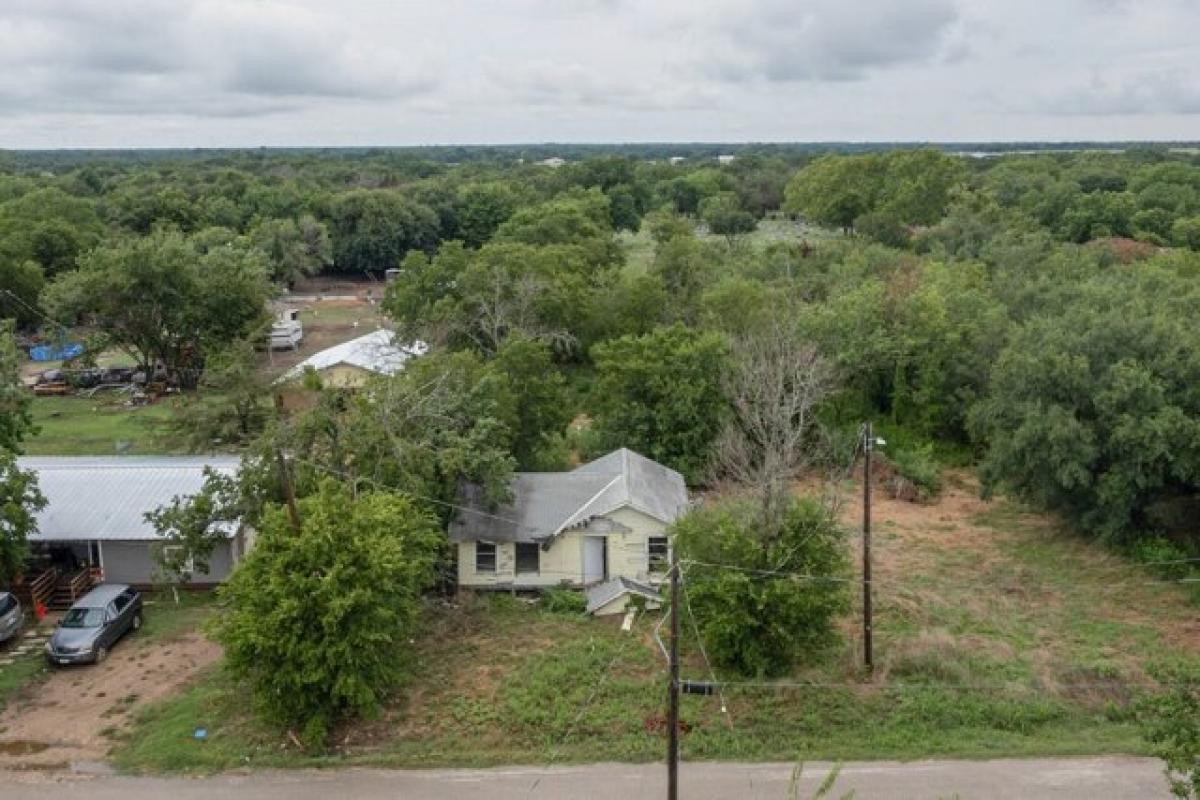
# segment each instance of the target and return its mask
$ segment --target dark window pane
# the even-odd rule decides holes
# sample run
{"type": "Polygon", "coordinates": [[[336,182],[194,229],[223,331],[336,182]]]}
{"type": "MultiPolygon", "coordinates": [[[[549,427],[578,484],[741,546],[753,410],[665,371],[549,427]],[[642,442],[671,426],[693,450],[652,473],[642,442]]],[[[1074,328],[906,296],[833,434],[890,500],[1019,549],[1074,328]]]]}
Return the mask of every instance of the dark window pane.
{"type": "Polygon", "coordinates": [[[475,566],[476,572],[496,572],[496,544],[487,542],[477,542],[475,548],[475,566]]]}
{"type": "Polygon", "coordinates": [[[540,546],[536,543],[516,543],[516,570],[517,574],[535,574],[539,572],[540,566],[540,546]]]}
{"type": "Polygon", "coordinates": [[[669,556],[668,547],[668,541],[667,537],[651,536],[648,540],[649,566],[651,571],[663,571],[667,569],[669,556]]]}

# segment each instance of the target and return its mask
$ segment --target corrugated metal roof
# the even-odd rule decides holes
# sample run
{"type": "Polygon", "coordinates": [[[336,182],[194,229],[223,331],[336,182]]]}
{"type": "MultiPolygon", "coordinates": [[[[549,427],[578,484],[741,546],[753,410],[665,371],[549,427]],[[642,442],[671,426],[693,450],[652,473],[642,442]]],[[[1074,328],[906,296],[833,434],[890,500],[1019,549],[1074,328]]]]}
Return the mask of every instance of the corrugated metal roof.
{"type": "Polygon", "coordinates": [[[39,488],[48,501],[46,507],[37,514],[38,531],[29,538],[34,541],[102,540],[151,540],[157,538],[154,528],[145,520],[144,514],[170,502],[174,497],[194,495],[202,486],[205,466],[225,474],[234,474],[240,461],[236,456],[143,456],[71,457],[23,457],[18,460],[21,468],[37,472],[39,488]]]}
{"type": "Polygon", "coordinates": [[[298,364],[284,374],[282,380],[289,380],[302,376],[308,368],[320,371],[339,364],[345,364],[381,374],[390,375],[402,370],[406,361],[413,356],[423,354],[429,349],[425,343],[418,341],[408,345],[401,345],[395,342],[393,332],[381,329],[316,353],[298,364]]]}
{"type": "Polygon", "coordinates": [[[487,509],[477,489],[467,488],[464,497],[465,504],[477,511],[461,511],[449,527],[452,541],[546,541],[565,531],[628,505],[669,525],[681,514],[687,503],[686,485],[679,473],[627,449],[622,448],[568,472],[556,473],[516,473],[511,486],[513,502],[492,511],[487,509]]]}

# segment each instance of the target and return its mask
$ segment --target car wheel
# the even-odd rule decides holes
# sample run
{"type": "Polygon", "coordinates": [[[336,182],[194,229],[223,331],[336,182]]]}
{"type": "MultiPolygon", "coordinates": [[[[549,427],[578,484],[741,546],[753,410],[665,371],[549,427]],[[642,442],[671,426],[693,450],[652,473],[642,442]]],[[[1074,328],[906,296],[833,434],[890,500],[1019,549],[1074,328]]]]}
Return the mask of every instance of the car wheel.
{"type": "Polygon", "coordinates": [[[142,627],[143,621],[142,616],[139,612],[133,616],[131,626],[133,631],[138,631],[142,627]]]}
{"type": "Polygon", "coordinates": [[[97,647],[95,655],[95,663],[100,664],[106,659],[108,652],[106,647],[102,645],[97,647]]]}

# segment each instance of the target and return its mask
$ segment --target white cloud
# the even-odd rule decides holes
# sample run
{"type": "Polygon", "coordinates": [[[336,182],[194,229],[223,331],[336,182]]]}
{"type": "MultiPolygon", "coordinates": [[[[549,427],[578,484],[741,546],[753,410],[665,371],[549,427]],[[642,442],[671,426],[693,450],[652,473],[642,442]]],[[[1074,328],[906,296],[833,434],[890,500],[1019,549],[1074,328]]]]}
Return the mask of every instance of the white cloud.
{"type": "Polygon", "coordinates": [[[355,41],[353,29],[337,16],[281,2],[238,3],[233,0],[181,0],[169,3],[146,0],[115,0],[107,3],[19,0],[0,20],[0,117],[30,111],[111,113],[120,115],[165,113],[216,117],[267,115],[298,108],[301,99],[401,98],[432,89],[436,82],[434,71],[396,57],[395,51],[355,41]]]}
{"type": "Polygon", "coordinates": [[[502,141],[1028,139],[1195,138],[1200,3],[1189,0],[705,0],[444,0],[433,3],[337,0],[0,0],[0,146],[173,146],[295,144],[388,144],[502,141]]]}
{"type": "Polygon", "coordinates": [[[1045,108],[1054,113],[1103,116],[1157,114],[1200,115],[1200,79],[1195,72],[1180,67],[1152,72],[1118,76],[1094,75],[1088,82],[1073,87],[1048,101],[1045,108]]]}
{"type": "Polygon", "coordinates": [[[800,3],[786,0],[758,0],[729,7],[729,13],[713,19],[724,47],[709,55],[709,71],[722,78],[737,80],[762,77],[770,81],[859,81],[878,69],[932,60],[939,54],[960,14],[951,0],[910,0],[904,4],[885,0],[862,0],[852,3],[841,0],[818,0],[800,3]]]}

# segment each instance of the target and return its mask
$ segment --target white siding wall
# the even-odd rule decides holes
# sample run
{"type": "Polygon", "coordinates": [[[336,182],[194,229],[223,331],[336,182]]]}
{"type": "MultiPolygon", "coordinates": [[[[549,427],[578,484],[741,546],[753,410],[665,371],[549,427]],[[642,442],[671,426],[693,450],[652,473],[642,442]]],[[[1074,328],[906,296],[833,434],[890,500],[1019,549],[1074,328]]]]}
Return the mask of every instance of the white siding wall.
{"type": "Polygon", "coordinates": [[[666,528],[664,524],[630,507],[625,507],[584,527],[559,536],[548,550],[540,550],[540,574],[515,575],[515,545],[511,543],[497,543],[496,572],[479,574],[475,570],[475,542],[460,542],[458,546],[458,578],[460,586],[475,587],[502,586],[538,588],[566,584],[577,586],[582,585],[583,565],[583,536],[602,535],[608,539],[608,577],[623,576],[642,581],[653,580],[656,576],[648,572],[648,537],[663,535],[666,528]]]}

